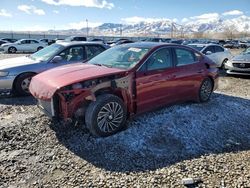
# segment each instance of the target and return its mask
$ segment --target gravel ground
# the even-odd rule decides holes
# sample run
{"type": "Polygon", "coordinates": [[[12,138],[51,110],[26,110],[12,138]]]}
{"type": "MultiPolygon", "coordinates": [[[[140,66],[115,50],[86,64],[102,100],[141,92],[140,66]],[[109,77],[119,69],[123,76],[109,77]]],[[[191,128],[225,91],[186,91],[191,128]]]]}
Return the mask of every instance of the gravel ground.
{"type": "MultiPolygon", "coordinates": [[[[51,121],[39,111],[35,104],[35,100],[31,97],[21,98],[0,98],[0,187],[144,187],[185,187],[179,182],[184,178],[188,177],[201,178],[202,182],[192,187],[228,187],[250,187],[250,82],[249,77],[231,77],[221,74],[219,88],[208,103],[201,104],[193,103],[186,103],[165,108],[139,116],[129,121],[127,129],[113,136],[106,138],[92,138],[84,127],[77,125],[66,126],[60,123],[51,121]]],[[[0,55],[1,59],[7,56],[0,55]]]]}

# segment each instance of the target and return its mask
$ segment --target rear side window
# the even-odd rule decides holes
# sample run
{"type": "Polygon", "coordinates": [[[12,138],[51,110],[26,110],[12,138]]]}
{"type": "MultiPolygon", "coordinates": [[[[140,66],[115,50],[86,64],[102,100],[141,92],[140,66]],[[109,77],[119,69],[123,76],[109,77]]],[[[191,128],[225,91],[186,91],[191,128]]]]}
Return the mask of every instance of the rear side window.
{"type": "Polygon", "coordinates": [[[215,46],[215,52],[224,52],[224,49],[223,48],[219,46],[215,46]]]}
{"type": "Polygon", "coordinates": [[[175,50],[176,56],[176,60],[177,60],[176,64],[177,66],[181,66],[195,63],[197,60],[197,58],[192,51],[184,49],[180,49],[176,48],[175,50]]]}
{"type": "Polygon", "coordinates": [[[87,59],[90,59],[94,57],[99,54],[105,50],[106,49],[99,45],[88,45],[90,46],[86,46],[86,49],[87,59]]]}
{"type": "Polygon", "coordinates": [[[32,40],[30,40],[30,42],[31,44],[38,43],[38,41],[32,40]]]}

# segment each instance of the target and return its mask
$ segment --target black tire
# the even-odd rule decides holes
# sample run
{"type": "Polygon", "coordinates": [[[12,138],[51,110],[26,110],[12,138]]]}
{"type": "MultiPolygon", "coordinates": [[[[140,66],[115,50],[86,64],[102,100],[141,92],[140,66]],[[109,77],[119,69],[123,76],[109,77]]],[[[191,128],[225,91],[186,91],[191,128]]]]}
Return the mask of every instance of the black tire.
{"type": "Polygon", "coordinates": [[[16,53],[17,49],[16,48],[12,46],[13,47],[9,47],[8,49],[8,53],[16,53]]]}
{"type": "Polygon", "coordinates": [[[104,137],[112,135],[123,129],[125,127],[127,116],[127,110],[122,100],[118,97],[114,95],[110,94],[104,94],[97,97],[96,101],[91,102],[88,107],[85,114],[85,122],[87,127],[91,133],[93,135],[99,137],[104,137]],[[112,109],[111,108],[115,111],[108,111],[108,109],[112,109]]]}
{"type": "Polygon", "coordinates": [[[207,102],[210,98],[211,95],[213,91],[213,83],[211,79],[209,78],[207,78],[203,80],[200,87],[199,92],[199,101],[202,102],[207,102]]]}
{"type": "Polygon", "coordinates": [[[38,51],[44,48],[42,47],[38,47],[37,50],[38,51]]]}
{"type": "Polygon", "coordinates": [[[24,73],[20,75],[19,75],[16,79],[14,83],[14,88],[13,88],[15,95],[20,96],[25,96],[30,95],[30,91],[29,93],[28,89],[24,89],[24,88],[28,88],[29,86],[28,80],[30,82],[32,77],[36,74],[32,73],[24,73]],[[25,83],[25,87],[24,85],[25,83]]]}

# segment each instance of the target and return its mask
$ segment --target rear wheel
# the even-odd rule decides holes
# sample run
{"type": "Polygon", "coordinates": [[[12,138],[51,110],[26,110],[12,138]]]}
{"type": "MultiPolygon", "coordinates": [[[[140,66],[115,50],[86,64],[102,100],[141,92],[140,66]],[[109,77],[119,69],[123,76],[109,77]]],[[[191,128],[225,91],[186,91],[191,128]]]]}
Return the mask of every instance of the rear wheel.
{"type": "Polygon", "coordinates": [[[16,53],[17,49],[14,47],[9,47],[8,49],[8,53],[16,53]]]}
{"type": "Polygon", "coordinates": [[[91,133],[95,136],[99,136],[103,137],[112,135],[121,130],[124,128],[126,122],[127,112],[126,108],[122,100],[118,97],[114,95],[108,94],[103,94],[105,95],[98,96],[96,100],[90,103],[85,114],[85,121],[87,126],[91,133]]]}
{"type": "Polygon", "coordinates": [[[204,79],[200,87],[199,92],[199,98],[200,102],[207,102],[209,100],[213,90],[213,84],[211,79],[209,78],[205,78],[207,79],[204,79]]]}
{"type": "Polygon", "coordinates": [[[29,88],[29,87],[32,77],[36,74],[32,73],[26,73],[19,75],[16,80],[14,84],[14,90],[15,94],[19,96],[23,96],[30,95],[29,88]]]}

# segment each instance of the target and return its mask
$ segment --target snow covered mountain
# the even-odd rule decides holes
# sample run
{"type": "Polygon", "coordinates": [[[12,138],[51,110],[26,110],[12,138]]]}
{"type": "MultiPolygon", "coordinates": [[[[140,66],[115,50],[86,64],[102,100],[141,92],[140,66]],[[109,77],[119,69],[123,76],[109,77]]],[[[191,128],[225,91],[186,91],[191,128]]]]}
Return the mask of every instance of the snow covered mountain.
{"type": "MultiPolygon", "coordinates": [[[[155,34],[164,34],[169,33],[173,30],[179,32],[191,33],[196,32],[210,32],[208,33],[217,32],[222,32],[226,30],[233,30],[236,32],[250,32],[250,17],[249,17],[243,15],[238,17],[228,19],[224,19],[220,17],[209,19],[190,19],[183,23],[179,24],[167,19],[148,22],[144,21],[134,24],[126,24],[106,23],[94,28],[89,28],[89,32],[97,34],[119,34],[130,35],[155,34]]],[[[86,31],[86,28],[83,28],[82,31],[86,31]]]]}

